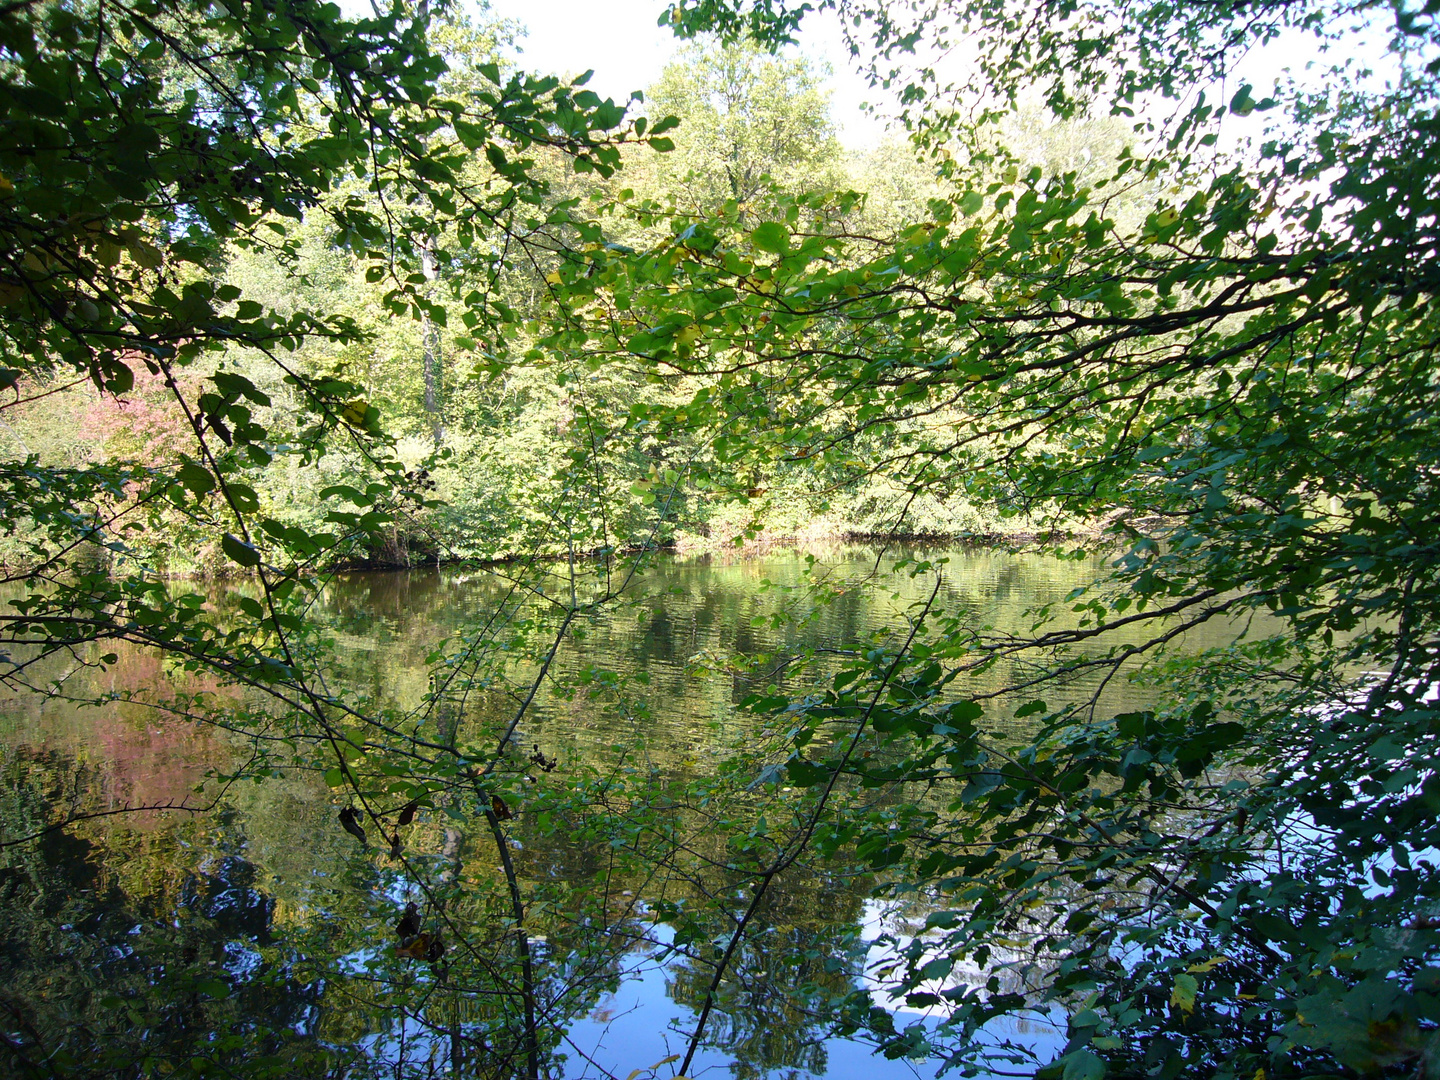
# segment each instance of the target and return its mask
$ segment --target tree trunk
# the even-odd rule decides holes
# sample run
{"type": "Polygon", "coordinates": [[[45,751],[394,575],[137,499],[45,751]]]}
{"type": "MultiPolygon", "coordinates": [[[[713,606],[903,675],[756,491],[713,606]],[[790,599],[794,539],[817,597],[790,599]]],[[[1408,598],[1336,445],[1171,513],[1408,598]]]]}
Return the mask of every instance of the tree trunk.
{"type": "MultiPolygon", "coordinates": [[[[443,355],[440,330],[426,313],[422,320],[423,408],[429,421],[434,444],[437,448],[444,442],[445,432],[442,404],[444,389],[443,355]]],[[[421,257],[422,271],[428,282],[433,283],[438,275],[438,267],[433,252],[433,242],[427,242],[421,257]]],[[[434,293],[433,287],[427,286],[427,292],[434,293]]]]}

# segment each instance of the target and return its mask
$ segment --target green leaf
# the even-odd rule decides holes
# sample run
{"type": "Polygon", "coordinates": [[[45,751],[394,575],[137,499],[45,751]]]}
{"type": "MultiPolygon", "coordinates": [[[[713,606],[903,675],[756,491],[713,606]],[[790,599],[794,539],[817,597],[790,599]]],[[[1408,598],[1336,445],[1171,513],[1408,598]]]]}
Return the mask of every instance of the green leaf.
{"type": "Polygon", "coordinates": [[[196,990],[214,999],[224,999],[229,997],[231,993],[231,987],[226,981],[216,978],[204,978],[196,981],[195,986],[196,990]]]}
{"type": "Polygon", "coordinates": [[[322,500],[327,500],[337,497],[341,498],[357,506],[371,506],[374,499],[350,485],[342,484],[326,486],[319,493],[318,497],[322,500]]]}
{"type": "Polygon", "coordinates": [[[249,378],[235,373],[227,372],[217,372],[210,377],[217,387],[231,400],[243,397],[258,405],[268,406],[272,403],[269,396],[257,388],[249,378]]]}
{"type": "Polygon", "coordinates": [[[230,481],[227,486],[229,496],[241,513],[249,514],[258,511],[260,505],[258,495],[250,485],[235,481],[230,481]]]}
{"type": "Polygon", "coordinates": [[[452,124],[461,143],[469,150],[474,150],[486,145],[490,137],[490,131],[488,127],[468,121],[456,117],[452,124]]]}
{"type": "Polygon", "coordinates": [[[227,557],[239,565],[249,568],[258,566],[260,562],[260,556],[253,547],[239,539],[230,533],[226,532],[221,539],[222,548],[227,557]]]}
{"type": "Polygon", "coordinates": [[[193,461],[186,461],[177,473],[177,481],[198,499],[203,497],[216,488],[214,478],[209,471],[193,461]]]}
{"type": "Polygon", "coordinates": [[[790,247],[790,236],[788,230],[781,224],[774,222],[765,222],[750,233],[751,242],[761,250],[778,254],[782,254],[788,251],[790,247]]]}
{"type": "Polygon", "coordinates": [[[1105,1062],[1090,1049],[1082,1048],[1071,1052],[1064,1057],[1063,1080],[1102,1080],[1106,1073],[1105,1062]]]}

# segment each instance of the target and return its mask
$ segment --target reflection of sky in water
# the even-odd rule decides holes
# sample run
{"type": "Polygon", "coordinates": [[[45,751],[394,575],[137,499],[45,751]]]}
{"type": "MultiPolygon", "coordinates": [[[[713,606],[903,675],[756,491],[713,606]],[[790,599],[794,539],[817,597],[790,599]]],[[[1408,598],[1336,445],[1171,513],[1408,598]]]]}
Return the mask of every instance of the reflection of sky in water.
{"type": "MultiPolygon", "coordinates": [[[[648,962],[612,994],[607,994],[590,1014],[568,1027],[562,1052],[568,1057],[564,1074],[567,1080],[588,1080],[609,1075],[624,1078],[634,1070],[658,1066],[656,1073],[663,1078],[679,1067],[680,1059],[660,1064],[672,1055],[683,1055],[696,1013],[669,997],[669,979],[663,963],[648,962]]],[[[831,1080],[905,1080],[934,1074],[934,1063],[889,1060],[873,1055],[869,1047],[846,1039],[824,1039],[826,1067],[823,1075],[831,1080]]],[[[716,1078],[731,1071],[733,1058],[720,1050],[702,1048],[695,1056],[689,1076],[716,1078]]],[[[668,927],[658,926],[653,936],[664,946],[672,938],[668,927]]],[[[796,1070],[778,1070],[772,1075],[787,1075],[796,1070]]]]}
{"type": "MultiPolygon", "coordinates": [[[[883,939],[888,935],[898,937],[902,943],[923,930],[923,921],[901,914],[890,904],[876,900],[866,900],[862,920],[864,940],[868,943],[864,980],[876,1005],[896,1014],[907,1014],[932,1027],[945,1019],[945,1010],[938,1006],[915,1007],[907,1003],[904,996],[889,992],[884,972],[897,965],[903,971],[904,961],[894,942],[883,939]]],[[[994,1046],[1005,1043],[1025,1048],[1043,1063],[1060,1052],[1067,1040],[1066,1030],[1067,1012],[1055,1006],[1051,1006],[1024,1017],[1001,1017],[985,1025],[974,1039],[977,1043],[994,1046]]],[[[963,985],[983,987],[990,972],[971,964],[958,965],[946,978],[923,983],[915,990],[939,995],[948,989],[963,985]]],[[[897,1028],[914,1021],[897,1016],[897,1028]]],[[[931,931],[925,936],[938,939],[938,933],[931,931]]],[[[998,956],[1004,951],[997,948],[993,952],[998,956]]]]}
{"type": "Polygon", "coordinates": [[[225,944],[224,949],[225,959],[222,967],[230,976],[238,981],[246,980],[258,971],[263,961],[262,954],[242,941],[230,941],[225,944]]]}

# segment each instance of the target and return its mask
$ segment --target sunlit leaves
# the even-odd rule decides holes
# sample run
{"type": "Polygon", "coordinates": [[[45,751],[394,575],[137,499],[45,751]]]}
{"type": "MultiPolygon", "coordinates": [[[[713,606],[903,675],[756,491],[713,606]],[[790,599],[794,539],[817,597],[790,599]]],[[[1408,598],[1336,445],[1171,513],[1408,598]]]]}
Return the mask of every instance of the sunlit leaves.
{"type": "Polygon", "coordinates": [[[790,238],[788,230],[781,224],[773,222],[765,222],[750,233],[750,238],[755,247],[763,251],[778,254],[785,254],[790,249],[790,238]]]}
{"type": "MultiPolygon", "coordinates": [[[[1396,50],[1397,83],[1336,80],[1334,93],[1268,98],[1243,82],[1212,104],[1210,86],[1251,41],[1315,35],[1348,58],[1360,9],[1310,4],[1232,8],[1129,4],[1093,14],[984,2],[958,8],[836,4],[869,30],[884,64],[919,45],[952,13],[978,58],[980,114],[1038,87],[1052,113],[1069,118],[1093,106],[1135,116],[1144,99],[1180,101],[1174,117],[1144,117],[1143,135],[1096,178],[1036,168],[968,129],[973,112],[934,107],[925,71],[901,101],[955,188],[946,206],[880,242],[853,237],[823,200],[797,199],[759,224],[723,209],[703,221],[715,242],[607,260],[583,293],[625,297],[626,334],[552,335],[549,345],[646,365],[652,376],[710,390],[697,404],[633,412],[634,421],[705,445],[693,474],[748,500],[767,490],[734,474],[803,462],[819,488],[882,469],[910,498],[963,499],[1052,527],[1105,529],[1119,546],[1116,579],[1072,606],[1077,628],[1050,629],[1042,612],[1033,642],[987,642],[995,654],[1034,647],[1058,671],[1109,670],[1155,655],[1171,703],[1149,713],[1017,708],[1025,739],[927,709],[878,708],[871,729],[888,752],[859,767],[812,749],[813,728],[798,737],[785,774],[796,786],[824,786],[844,767],[861,785],[921,781],[951,792],[950,816],[846,822],[846,843],[904,888],[939,888],[965,896],[970,922],[946,929],[943,948],[993,974],[986,1001],[955,996],[957,1031],[1027,1003],[1000,993],[997,952],[1024,950],[1031,991],[1073,1007],[1071,1040],[1047,1075],[1090,1078],[1107,1070],[1236,1075],[1398,1067],[1422,1051],[1408,1019],[1434,1007],[1429,990],[1402,972],[1434,959],[1431,942],[1394,943],[1359,911],[1384,907],[1390,925],[1405,925],[1437,895],[1412,853],[1430,847],[1432,797],[1402,746],[1429,746],[1436,734],[1409,696],[1432,681],[1438,583],[1427,537],[1434,535],[1434,138],[1432,70],[1396,50]],[[1171,626],[1191,619],[1236,625],[1234,651],[1182,661],[1171,626]],[[1254,145],[1233,155],[1220,139],[1222,122],[1258,133],[1254,145]],[[1330,1016],[1330,1039],[1298,1013],[1330,1016]],[[1307,981],[1339,964],[1333,985],[1307,981]],[[1283,107],[1292,124],[1263,127],[1283,107]],[[1387,673],[1357,687],[1360,669],[1387,673]]],[[[802,13],[713,2],[672,9],[678,27],[785,39],[802,13]]],[[[839,685],[809,714],[825,722],[856,706],[839,685]]],[[[940,969],[918,942],[910,989],[940,969]]],[[[988,664],[952,639],[954,664],[988,664]]],[[[1433,50],[1433,22],[1410,27],[1433,50]]]]}

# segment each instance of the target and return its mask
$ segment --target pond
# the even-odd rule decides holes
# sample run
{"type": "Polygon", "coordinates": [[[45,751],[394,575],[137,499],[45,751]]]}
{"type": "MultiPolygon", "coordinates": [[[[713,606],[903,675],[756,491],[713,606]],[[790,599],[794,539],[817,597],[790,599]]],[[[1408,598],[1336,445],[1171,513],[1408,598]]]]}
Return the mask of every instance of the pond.
{"type": "MultiPolygon", "coordinates": [[[[45,696],[10,691],[1,703],[0,998],[14,1071],[39,1075],[230,1075],[238,1062],[282,1076],[513,1075],[524,1063],[493,1045],[518,989],[464,983],[460,971],[485,971],[485,952],[513,947],[502,872],[481,821],[425,810],[406,831],[406,861],[357,842],[336,820],[341,800],[318,769],[270,767],[257,783],[247,777],[255,761],[274,763],[252,733],[192,724],[141,703],[137,696],[228,692],[138,650],[125,650],[101,673],[76,656],[44,672],[57,691],[45,696]],[[433,931],[466,935],[471,967],[432,956],[393,927],[411,901],[433,931]],[[436,909],[431,888],[467,891],[468,901],[436,909]],[[104,708],[74,704],[108,692],[104,708]]],[[[748,742],[755,719],[738,705],[755,688],[772,684],[796,693],[850,650],[904,630],[906,614],[929,594],[934,579],[891,571],[897,554],[948,559],[937,603],[968,625],[1024,630],[1034,609],[1059,602],[1101,573],[1104,563],[982,550],[904,552],[840,546],[743,558],[654,556],[616,602],[573,626],[513,738],[543,769],[600,786],[624,772],[630,783],[694,783],[748,742]]],[[[693,869],[724,860],[713,836],[666,863],[665,881],[637,874],[617,841],[602,843],[521,786],[508,841],[535,915],[526,937],[535,997],[544,1001],[540,1072],[562,1078],[672,1074],[708,985],[708,950],[730,941],[723,917],[708,941],[676,941],[662,910],[707,902],[734,883],[693,869]],[[587,906],[568,908],[564,897],[585,892],[587,906]]],[[[878,1006],[894,1013],[896,1028],[933,1022],[880,990],[878,977],[895,956],[881,934],[924,922],[924,903],[886,907],[870,895],[873,879],[839,862],[800,860],[777,882],[736,950],[690,1075],[885,1077],[933,1075],[939,1061],[874,1058],[868,1045],[832,1037],[823,1015],[836,1001],[878,1006]]],[[[402,716],[419,708],[437,686],[432,650],[502,603],[506,571],[430,570],[347,574],[326,587],[312,615],[334,635],[329,677],[402,716]]],[[[1080,676],[1069,690],[1119,709],[1145,703],[1144,687],[1080,676]]],[[[488,709],[511,710],[514,699],[481,686],[449,722],[455,731],[488,709]]],[[[1026,672],[995,667],[964,689],[996,691],[1026,672]]],[[[1003,1033],[1043,1048],[1057,1039],[1044,1025],[1003,1033]]],[[[533,656],[513,664],[514,686],[525,687],[537,671],[533,656]]]]}

